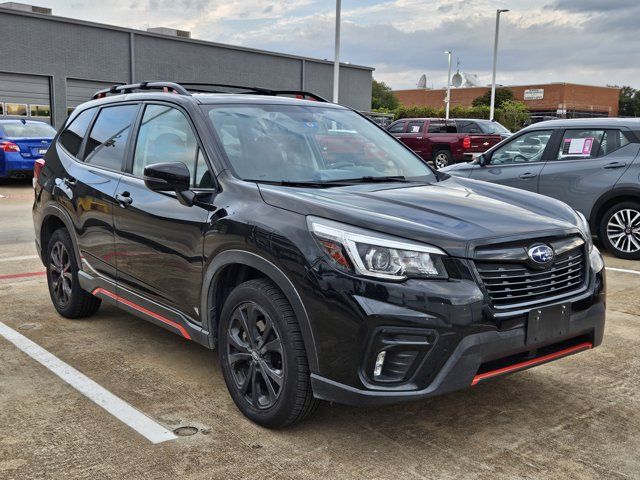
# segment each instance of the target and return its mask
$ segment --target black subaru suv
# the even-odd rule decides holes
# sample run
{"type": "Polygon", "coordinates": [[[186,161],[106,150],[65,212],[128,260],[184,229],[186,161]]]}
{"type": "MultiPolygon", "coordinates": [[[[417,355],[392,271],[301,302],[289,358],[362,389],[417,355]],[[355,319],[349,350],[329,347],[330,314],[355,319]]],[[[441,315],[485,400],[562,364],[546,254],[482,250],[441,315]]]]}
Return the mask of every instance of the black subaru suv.
{"type": "Polygon", "coordinates": [[[106,301],[217,352],[231,397],[246,416],[265,427],[284,427],[304,418],[323,400],[352,404],[384,404],[446,393],[597,346],[602,340],[605,318],[605,277],[602,260],[583,217],[559,201],[528,192],[436,172],[392,136],[352,109],[329,103],[314,94],[234,87],[233,93],[219,93],[224,86],[154,82],[114,87],[97,93],[93,100],[75,109],[36,168],[34,218],[37,247],[46,268],[52,302],[62,317],[89,317],[106,301]]]}

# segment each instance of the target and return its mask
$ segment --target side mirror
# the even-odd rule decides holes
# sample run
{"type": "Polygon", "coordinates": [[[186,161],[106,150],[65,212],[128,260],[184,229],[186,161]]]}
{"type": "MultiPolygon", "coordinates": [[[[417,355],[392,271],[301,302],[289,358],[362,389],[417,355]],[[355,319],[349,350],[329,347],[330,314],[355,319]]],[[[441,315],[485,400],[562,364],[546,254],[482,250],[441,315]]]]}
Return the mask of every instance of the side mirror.
{"type": "Polygon", "coordinates": [[[144,180],[146,187],[153,191],[160,192],[175,192],[180,203],[187,206],[192,206],[195,199],[195,194],[190,189],[191,175],[187,166],[181,162],[174,162],[170,163],[158,163],[147,166],[144,170],[144,180]]]}
{"type": "Polygon", "coordinates": [[[482,154],[477,158],[478,163],[481,167],[485,167],[487,165],[488,161],[484,154],[482,154]]]}

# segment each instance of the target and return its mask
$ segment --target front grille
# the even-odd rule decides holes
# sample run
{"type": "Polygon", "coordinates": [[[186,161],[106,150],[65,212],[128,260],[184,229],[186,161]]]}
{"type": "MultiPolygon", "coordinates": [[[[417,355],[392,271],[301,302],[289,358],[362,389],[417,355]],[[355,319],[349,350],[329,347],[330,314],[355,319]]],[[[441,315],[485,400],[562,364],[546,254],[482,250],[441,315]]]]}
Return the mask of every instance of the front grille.
{"type": "Polygon", "coordinates": [[[531,268],[524,262],[512,263],[476,262],[476,267],[488,294],[493,307],[500,310],[544,302],[551,299],[568,295],[582,289],[585,283],[586,263],[584,248],[580,247],[558,255],[553,265],[544,270],[538,270],[531,268]]]}

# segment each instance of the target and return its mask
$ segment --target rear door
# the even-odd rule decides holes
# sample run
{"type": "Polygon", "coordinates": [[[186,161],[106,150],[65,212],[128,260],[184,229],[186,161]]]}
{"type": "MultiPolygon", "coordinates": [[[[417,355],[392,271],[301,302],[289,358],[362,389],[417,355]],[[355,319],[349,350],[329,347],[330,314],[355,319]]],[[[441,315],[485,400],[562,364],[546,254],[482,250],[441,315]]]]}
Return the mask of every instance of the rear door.
{"type": "Polygon", "coordinates": [[[127,290],[143,296],[147,299],[178,311],[198,323],[203,266],[203,235],[208,219],[208,211],[196,205],[189,207],[181,204],[174,193],[154,192],[145,186],[143,178],[144,167],[155,163],[172,162],[184,162],[191,172],[193,189],[197,191],[213,191],[214,176],[209,170],[201,147],[191,122],[186,112],[174,105],[163,103],[148,103],[141,114],[137,136],[133,142],[131,159],[117,190],[118,198],[123,201],[114,211],[115,238],[117,259],[119,295],[127,297],[127,290]]]}
{"type": "Polygon", "coordinates": [[[625,132],[618,129],[589,128],[563,130],[560,145],[553,151],[553,158],[545,164],[540,176],[540,193],[563,201],[582,213],[588,218],[597,199],[612,188],[632,163],[638,154],[639,144],[632,142],[625,132]]]}
{"type": "Polygon", "coordinates": [[[538,182],[540,173],[547,159],[553,131],[554,130],[533,130],[522,133],[490,153],[487,165],[483,167],[479,165],[472,169],[470,178],[502,184],[534,192],[538,192],[538,182]]]}
{"type": "Polygon", "coordinates": [[[426,142],[424,139],[425,120],[411,120],[407,122],[407,126],[405,132],[400,135],[402,141],[413,151],[423,158],[426,158],[427,153],[426,148],[426,142]]]}
{"type": "Polygon", "coordinates": [[[91,272],[115,280],[116,276],[116,262],[114,246],[113,215],[114,207],[118,209],[115,199],[116,189],[122,175],[122,169],[131,133],[131,129],[139,107],[136,103],[111,105],[85,110],[78,115],[62,133],[56,146],[59,159],[63,164],[66,177],[55,179],[59,200],[72,215],[76,226],[76,235],[84,266],[91,272]]]}

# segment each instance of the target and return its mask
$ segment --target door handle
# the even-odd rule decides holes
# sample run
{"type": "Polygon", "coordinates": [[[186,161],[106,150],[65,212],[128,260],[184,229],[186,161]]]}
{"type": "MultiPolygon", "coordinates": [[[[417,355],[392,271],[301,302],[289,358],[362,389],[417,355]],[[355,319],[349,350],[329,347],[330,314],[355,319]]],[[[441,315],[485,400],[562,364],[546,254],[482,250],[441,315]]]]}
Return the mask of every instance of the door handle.
{"type": "Polygon", "coordinates": [[[63,180],[66,186],[71,187],[75,187],[77,183],[77,181],[75,178],[71,177],[65,177],[63,180]]]}
{"type": "Polygon", "coordinates": [[[529,179],[537,177],[537,174],[529,172],[527,172],[522,174],[518,177],[521,179],[529,179]]]}
{"type": "Polygon", "coordinates": [[[603,166],[604,169],[613,169],[622,168],[626,166],[626,163],[622,162],[613,162],[603,166]]]}
{"type": "Polygon", "coordinates": [[[122,208],[124,208],[127,206],[132,204],[133,200],[130,195],[131,194],[127,191],[126,191],[121,194],[116,194],[115,198],[122,208]]]}

